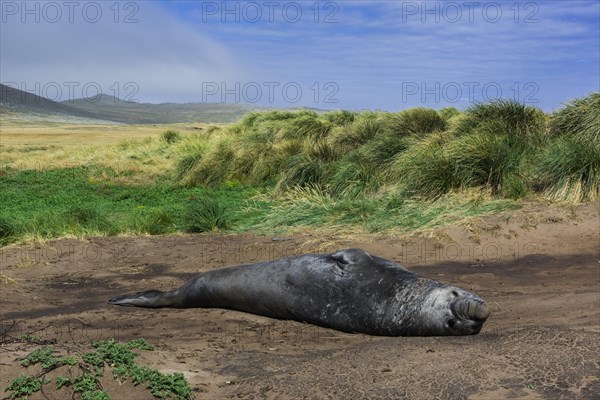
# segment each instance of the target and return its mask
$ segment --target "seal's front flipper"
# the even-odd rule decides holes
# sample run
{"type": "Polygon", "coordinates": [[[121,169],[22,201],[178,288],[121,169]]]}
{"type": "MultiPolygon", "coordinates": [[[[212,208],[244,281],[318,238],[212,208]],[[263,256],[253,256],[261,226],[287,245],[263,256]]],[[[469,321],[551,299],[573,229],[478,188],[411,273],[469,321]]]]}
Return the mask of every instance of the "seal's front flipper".
{"type": "Polygon", "coordinates": [[[368,253],[361,249],[351,248],[353,249],[348,249],[339,251],[333,254],[331,254],[331,258],[341,264],[342,269],[344,265],[368,265],[373,263],[373,259],[368,253]]]}
{"type": "Polygon", "coordinates": [[[121,295],[112,298],[107,302],[110,304],[124,306],[148,307],[152,308],[165,307],[172,304],[166,304],[165,299],[165,292],[154,290],[150,290],[148,291],[135,293],[131,294],[121,295]]]}

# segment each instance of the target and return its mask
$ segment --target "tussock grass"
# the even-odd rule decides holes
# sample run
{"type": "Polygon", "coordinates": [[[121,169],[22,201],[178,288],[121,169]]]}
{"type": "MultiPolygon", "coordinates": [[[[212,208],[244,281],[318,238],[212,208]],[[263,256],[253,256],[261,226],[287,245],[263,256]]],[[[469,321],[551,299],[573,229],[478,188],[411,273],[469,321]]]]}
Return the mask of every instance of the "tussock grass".
{"type": "Polygon", "coordinates": [[[329,143],[334,147],[342,154],[346,154],[360,146],[372,140],[385,131],[385,127],[382,121],[366,116],[354,120],[351,124],[333,129],[329,138],[329,143]]]}
{"type": "Polygon", "coordinates": [[[591,144],[579,137],[564,136],[554,140],[542,153],[535,168],[537,182],[548,198],[555,200],[562,200],[572,202],[593,201],[600,198],[600,145],[591,144]]]}
{"type": "Polygon", "coordinates": [[[391,123],[390,130],[398,135],[402,136],[416,134],[426,134],[438,131],[442,131],[446,129],[446,120],[437,112],[434,110],[420,107],[406,110],[395,114],[390,114],[394,117],[387,123],[391,123]]]}
{"type": "Polygon", "coordinates": [[[9,242],[20,233],[20,228],[17,222],[12,218],[8,216],[0,216],[0,245],[1,245],[9,242]]]}
{"type": "Polygon", "coordinates": [[[447,153],[446,148],[455,137],[452,133],[445,132],[432,134],[422,139],[396,158],[387,174],[388,179],[399,182],[409,193],[427,198],[434,199],[459,186],[455,172],[455,166],[447,153]]]}
{"type": "Polygon", "coordinates": [[[551,135],[556,136],[565,135],[572,136],[576,136],[591,143],[600,144],[600,93],[593,93],[586,97],[573,100],[558,111],[551,115],[550,125],[549,130],[551,135]]]}
{"type": "Polygon", "coordinates": [[[455,129],[458,134],[469,134],[486,132],[505,135],[516,136],[529,141],[533,141],[540,140],[540,136],[545,132],[547,117],[542,111],[534,107],[517,102],[513,100],[499,100],[486,103],[478,104],[468,108],[464,114],[465,118],[461,119],[457,124],[455,129]]]}
{"type": "Polygon", "coordinates": [[[84,146],[8,152],[1,171],[0,240],[4,243],[24,237],[55,237],[63,235],[110,235],[118,233],[162,234],[182,230],[192,232],[250,228],[279,229],[297,226],[351,226],[370,231],[422,228],[451,220],[448,214],[482,213],[515,205],[514,199],[542,194],[552,199],[575,202],[599,199],[600,175],[600,94],[573,101],[549,117],[537,108],[511,101],[497,101],[473,106],[461,113],[451,107],[438,111],[416,108],[395,113],[337,111],[318,114],[312,111],[275,111],[250,113],[239,124],[191,133],[171,130],[143,140],[129,140],[105,146],[84,146]],[[34,160],[58,160],[76,168],[53,167],[21,172],[14,163],[18,156],[25,160],[24,169],[32,168],[34,160]]]}
{"type": "Polygon", "coordinates": [[[128,221],[129,229],[132,233],[155,235],[164,234],[175,231],[175,219],[173,213],[164,209],[156,208],[138,207],[132,215],[130,221],[128,221]]]}
{"type": "Polygon", "coordinates": [[[218,230],[227,229],[230,225],[230,216],[226,207],[219,201],[207,195],[202,197],[191,200],[186,207],[185,214],[186,216],[184,230],[191,233],[213,232],[218,230]]]}
{"type": "Polygon", "coordinates": [[[552,115],[549,123],[550,141],[537,158],[533,169],[536,183],[549,199],[573,202],[592,201],[600,198],[600,93],[593,93],[587,97],[574,100],[552,115]]]}
{"type": "Polygon", "coordinates": [[[327,168],[326,164],[320,159],[300,155],[289,158],[278,182],[275,188],[279,191],[284,191],[296,187],[319,186],[323,186],[326,180],[327,168]]]}
{"type": "Polygon", "coordinates": [[[172,144],[177,142],[181,140],[181,136],[179,132],[174,130],[166,130],[168,131],[164,131],[161,135],[161,139],[167,143],[168,144],[172,144]]]}
{"type": "Polygon", "coordinates": [[[382,181],[378,173],[372,165],[364,163],[348,161],[342,161],[332,165],[332,172],[328,180],[327,187],[328,192],[335,198],[355,198],[362,194],[367,195],[375,192],[382,186],[382,181]]]}
{"type": "Polygon", "coordinates": [[[323,118],[327,121],[331,123],[335,126],[345,126],[355,121],[356,113],[350,111],[344,110],[338,110],[336,111],[331,111],[323,114],[323,118]]]}

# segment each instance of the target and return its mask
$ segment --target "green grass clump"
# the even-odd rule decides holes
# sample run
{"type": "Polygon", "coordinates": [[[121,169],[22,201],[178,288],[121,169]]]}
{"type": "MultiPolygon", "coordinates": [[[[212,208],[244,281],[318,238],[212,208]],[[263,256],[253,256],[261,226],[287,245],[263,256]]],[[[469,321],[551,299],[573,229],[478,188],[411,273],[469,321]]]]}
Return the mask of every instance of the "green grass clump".
{"type": "Polygon", "coordinates": [[[438,109],[438,113],[442,118],[443,120],[447,121],[451,119],[460,115],[460,111],[454,107],[445,107],[439,110],[438,109]]]}
{"type": "Polygon", "coordinates": [[[172,144],[177,142],[181,140],[181,135],[178,131],[172,130],[166,130],[168,131],[164,131],[161,135],[161,139],[168,144],[172,144]]]}
{"type": "Polygon", "coordinates": [[[10,241],[19,234],[20,228],[17,223],[13,218],[6,216],[0,216],[0,245],[1,245],[10,241]]]}
{"type": "Polygon", "coordinates": [[[96,169],[91,167],[65,170],[31,171],[16,172],[0,177],[0,185],[3,189],[0,193],[0,231],[3,235],[0,240],[3,245],[21,240],[48,239],[68,235],[105,236],[119,234],[166,234],[184,230],[187,223],[185,210],[189,207],[189,199],[200,198],[209,195],[219,204],[227,209],[228,219],[236,219],[235,225],[218,225],[219,229],[235,229],[245,227],[261,215],[259,214],[244,216],[244,205],[259,189],[227,181],[219,187],[210,189],[186,186],[170,181],[157,182],[151,185],[117,184],[98,181],[96,169]]]}
{"type": "Polygon", "coordinates": [[[232,142],[228,137],[220,140],[212,147],[207,150],[207,152],[191,170],[186,175],[182,181],[189,185],[202,185],[217,186],[223,183],[230,175],[232,162],[235,158],[235,153],[232,142]]]}
{"type": "Polygon", "coordinates": [[[588,143],[580,137],[562,136],[552,141],[538,158],[535,168],[536,182],[549,198],[556,200],[564,200],[573,202],[590,201],[600,199],[600,145],[588,143]]]}
{"type": "Polygon", "coordinates": [[[328,180],[327,189],[329,193],[336,198],[355,198],[360,195],[366,195],[374,193],[382,184],[379,174],[372,165],[364,163],[348,161],[342,161],[333,165],[331,177],[328,180]]]}
{"type": "Polygon", "coordinates": [[[380,134],[384,133],[385,127],[382,121],[364,116],[354,120],[350,125],[336,128],[332,131],[329,139],[332,146],[336,148],[340,153],[344,154],[348,153],[373,139],[380,134]]]}
{"type": "Polygon", "coordinates": [[[560,110],[551,115],[549,127],[550,134],[554,136],[566,135],[569,136],[576,136],[591,143],[600,144],[600,93],[593,93],[586,97],[573,100],[560,110]]]}
{"type": "Polygon", "coordinates": [[[526,192],[525,176],[521,175],[521,165],[523,158],[528,152],[530,148],[523,141],[516,137],[508,135],[499,135],[486,132],[468,135],[457,138],[450,143],[446,151],[449,160],[453,166],[454,177],[453,184],[465,188],[482,187],[491,189],[494,195],[502,195],[506,197],[522,197],[526,192]]]}
{"type": "Polygon", "coordinates": [[[381,135],[381,136],[365,144],[358,149],[354,155],[357,158],[371,164],[378,169],[383,170],[387,170],[391,161],[397,156],[409,148],[413,144],[418,141],[417,135],[409,136],[399,136],[392,133],[381,135]]]}
{"type": "Polygon", "coordinates": [[[316,114],[312,114],[308,115],[304,115],[298,118],[294,118],[281,132],[280,137],[282,139],[305,139],[318,140],[327,137],[333,126],[329,121],[319,119],[316,114]]]}
{"type": "Polygon", "coordinates": [[[178,182],[184,180],[199,163],[201,160],[205,152],[205,148],[200,148],[193,151],[182,156],[177,162],[175,172],[175,178],[178,182]]]}
{"type": "Polygon", "coordinates": [[[477,104],[467,109],[463,117],[455,128],[457,133],[462,134],[474,134],[486,132],[501,135],[517,136],[524,140],[531,142],[539,142],[546,129],[546,123],[547,117],[542,111],[534,107],[517,102],[513,100],[498,100],[487,103],[477,104]]]}
{"type": "Polygon", "coordinates": [[[443,133],[435,133],[425,137],[396,158],[388,173],[389,178],[398,182],[411,194],[432,199],[440,196],[459,186],[455,172],[455,166],[447,153],[446,148],[454,138],[452,134],[445,132],[443,133]]]}
{"type": "Polygon", "coordinates": [[[327,172],[327,164],[319,159],[302,155],[298,155],[287,160],[285,167],[276,186],[277,190],[281,191],[296,187],[303,187],[315,185],[322,185],[325,183],[327,172]]]}
{"type": "Polygon", "coordinates": [[[587,97],[570,102],[551,116],[549,127],[551,138],[549,142],[536,158],[534,168],[534,177],[536,184],[551,200],[564,200],[572,202],[591,201],[600,198],[600,93],[593,93],[587,97]]]}
{"type": "Polygon", "coordinates": [[[350,111],[344,110],[338,110],[336,111],[331,111],[323,114],[323,118],[331,123],[336,126],[345,126],[355,121],[356,113],[350,111]]]}
{"type": "Polygon", "coordinates": [[[143,234],[158,235],[173,232],[175,228],[175,219],[173,213],[168,210],[142,207],[136,209],[132,216],[130,224],[132,231],[143,234]]]}
{"type": "Polygon", "coordinates": [[[63,213],[64,217],[70,226],[70,229],[75,232],[79,232],[90,235],[95,234],[100,234],[113,235],[117,233],[117,229],[107,216],[105,212],[97,208],[88,206],[72,206],[63,213]]]}
{"type": "Polygon", "coordinates": [[[446,129],[446,121],[439,113],[431,109],[418,107],[406,110],[393,115],[392,123],[390,127],[391,130],[398,135],[403,136],[415,134],[425,134],[438,131],[442,131],[446,129]]]}
{"type": "Polygon", "coordinates": [[[212,232],[229,228],[231,219],[228,208],[219,201],[210,196],[203,196],[203,197],[191,200],[188,204],[185,211],[185,219],[184,230],[191,233],[212,232]]]}

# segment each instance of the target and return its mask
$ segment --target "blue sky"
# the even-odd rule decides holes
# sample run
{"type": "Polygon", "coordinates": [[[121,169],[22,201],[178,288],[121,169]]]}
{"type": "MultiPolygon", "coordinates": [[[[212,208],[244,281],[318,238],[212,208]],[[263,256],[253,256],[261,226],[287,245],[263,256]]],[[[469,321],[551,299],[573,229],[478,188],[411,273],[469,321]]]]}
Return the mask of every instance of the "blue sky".
{"type": "Polygon", "coordinates": [[[416,106],[465,108],[474,103],[499,98],[512,98],[552,111],[567,101],[600,90],[600,2],[596,0],[492,1],[308,1],[202,2],[154,1],[122,2],[115,8],[113,2],[79,2],[71,11],[59,2],[31,2],[24,11],[22,2],[1,2],[0,81],[62,101],[100,92],[143,102],[239,102],[266,106],[398,110],[416,106]]]}

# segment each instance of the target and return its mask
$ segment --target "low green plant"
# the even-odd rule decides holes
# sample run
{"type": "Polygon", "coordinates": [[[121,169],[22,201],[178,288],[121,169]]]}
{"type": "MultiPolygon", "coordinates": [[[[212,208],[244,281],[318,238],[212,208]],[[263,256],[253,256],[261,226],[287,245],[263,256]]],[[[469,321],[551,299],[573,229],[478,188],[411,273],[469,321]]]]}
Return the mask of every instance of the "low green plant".
{"type": "Polygon", "coordinates": [[[193,393],[182,373],[163,374],[158,371],[140,366],[136,361],[138,354],[132,350],[151,350],[155,349],[143,339],[138,339],[125,343],[118,342],[113,339],[91,343],[94,351],[87,353],[80,357],[53,357],[54,349],[50,347],[35,350],[22,360],[21,365],[25,367],[40,363],[43,369],[41,376],[35,377],[28,375],[23,375],[13,380],[4,390],[12,392],[10,399],[20,398],[26,398],[33,393],[41,390],[43,385],[50,383],[49,379],[45,378],[45,374],[64,365],[79,365],[82,372],[74,377],[57,376],[55,383],[57,391],[69,387],[84,400],[111,400],[109,394],[100,387],[99,379],[103,374],[104,369],[108,367],[112,368],[114,378],[121,382],[131,377],[133,385],[145,384],[155,398],[162,399],[189,400],[193,393]]]}
{"type": "Polygon", "coordinates": [[[151,208],[138,208],[133,215],[132,222],[132,228],[134,232],[154,235],[158,235],[167,233],[173,231],[175,226],[175,219],[173,214],[170,210],[151,208]]]}
{"type": "Polygon", "coordinates": [[[217,200],[207,195],[190,200],[185,211],[185,223],[184,230],[191,233],[211,232],[219,230],[227,229],[230,225],[231,218],[227,207],[217,200]]]}
{"type": "Polygon", "coordinates": [[[43,377],[34,377],[30,375],[22,375],[12,381],[9,385],[5,387],[5,391],[12,391],[10,399],[22,398],[26,399],[30,395],[36,392],[40,391],[43,385],[49,383],[49,381],[43,377]]]}
{"type": "Polygon", "coordinates": [[[109,220],[106,215],[97,208],[88,206],[72,206],[64,212],[64,218],[71,225],[71,229],[75,231],[80,230],[89,234],[97,233],[116,234],[116,229],[114,226],[109,220]]]}
{"type": "Polygon", "coordinates": [[[0,216],[0,244],[7,242],[12,238],[18,235],[20,229],[18,225],[14,219],[7,216],[0,216]]]}

